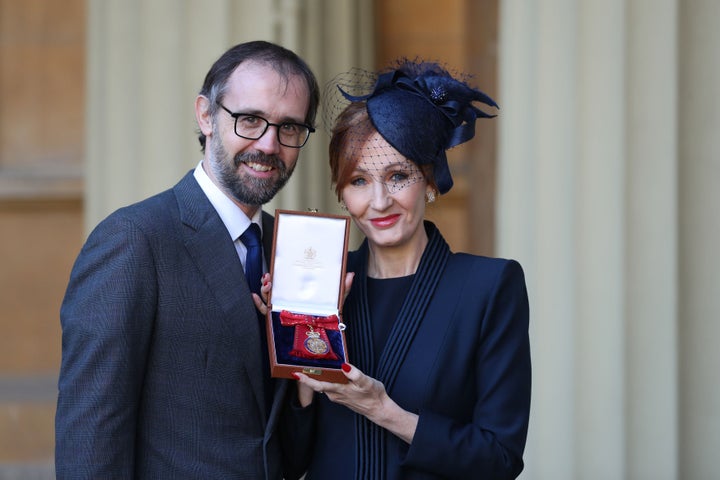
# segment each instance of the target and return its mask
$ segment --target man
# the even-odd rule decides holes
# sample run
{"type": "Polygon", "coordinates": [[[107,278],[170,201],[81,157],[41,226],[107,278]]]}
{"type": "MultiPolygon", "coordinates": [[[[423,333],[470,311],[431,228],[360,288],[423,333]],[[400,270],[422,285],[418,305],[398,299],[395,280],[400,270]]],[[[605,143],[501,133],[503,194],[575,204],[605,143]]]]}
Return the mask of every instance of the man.
{"type": "Polygon", "coordinates": [[[285,380],[271,381],[267,369],[264,332],[250,293],[260,287],[258,277],[249,285],[243,268],[252,242],[240,238],[252,221],[264,233],[262,243],[267,264],[274,219],[260,209],[289,179],[314,123],[318,100],[317,81],[307,65],[291,51],[267,42],[250,42],[232,47],[213,64],[194,104],[204,159],[172,189],[112,213],[92,231],[74,266],[61,310],[63,348],[56,419],[56,469],[58,478],[217,479],[246,478],[275,480],[296,475],[292,470],[293,445],[283,445],[281,432],[290,426],[295,430],[310,427],[306,412],[288,407],[289,385],[285,380]]]}

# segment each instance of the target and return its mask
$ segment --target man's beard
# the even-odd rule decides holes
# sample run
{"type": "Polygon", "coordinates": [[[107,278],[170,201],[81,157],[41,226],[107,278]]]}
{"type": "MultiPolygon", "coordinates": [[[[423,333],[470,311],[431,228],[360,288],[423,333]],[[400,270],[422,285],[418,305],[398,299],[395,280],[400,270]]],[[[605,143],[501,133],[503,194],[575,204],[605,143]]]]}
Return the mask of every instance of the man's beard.
{"type": "Polygon", "coordinates": [[[294,165],[289,168],[280,159],[277,155],[267,155],[261,152],[253,152],[239,153],[231,160],[220,139],[214,136],[211,139],[211,151],[212,155],[210,167],[220,183],[223,190],[229,193],[238,201],[243,204],[259,206],[269,202],[288,181],[294,170],[294,165]],[[250,162],[272,167],[278,173],[278,177],[264,179],[239,173],[238,168],[240,164],[250,162]]]}

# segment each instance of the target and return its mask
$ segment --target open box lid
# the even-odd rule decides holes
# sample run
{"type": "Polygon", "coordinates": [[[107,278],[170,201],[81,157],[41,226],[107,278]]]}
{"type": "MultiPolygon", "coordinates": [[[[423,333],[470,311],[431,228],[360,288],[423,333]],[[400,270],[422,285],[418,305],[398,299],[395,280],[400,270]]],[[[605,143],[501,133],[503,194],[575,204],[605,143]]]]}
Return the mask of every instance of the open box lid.
{"type": "Polygon", "coordinates": [[[322,316],[339,314],[340,304],[344,282],[345,266],[349,229],[349,217],[306,212],[283,210],[275,210],[275,229],[273,241],[273,255],[271,263],[272,280],[271,301],[272,311],[288,310],[294,312],[322,316]]]}

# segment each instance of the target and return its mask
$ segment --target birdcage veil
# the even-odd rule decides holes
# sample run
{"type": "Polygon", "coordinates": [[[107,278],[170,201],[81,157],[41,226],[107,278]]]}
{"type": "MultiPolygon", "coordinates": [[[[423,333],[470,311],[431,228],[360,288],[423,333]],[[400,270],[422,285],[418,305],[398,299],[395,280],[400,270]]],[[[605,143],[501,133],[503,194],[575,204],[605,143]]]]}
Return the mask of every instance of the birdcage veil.
{"type": "MultiPolygon", "coordinates": [[[[475,119],[495,117],[472,105],[477,102],[496,108],[497,104],[488,96],[468,83],[469,76],[450,72],[446,67],[434,62],[400,59],[389,68],[377,73],[355,68],[338,75],[325,86],[323,104],[323,125],[332,137],[342,134],[346,158],[359,154],[381,156],[387,153],[387,144],[419,167],[431,164],[434,180],[440,193],[447,193],[453,183],[446,157],[447,150],[474,137],[475,119]],[[368,120],[356,124],[348,123],[348,109],[359,118],[363,117],[362,110],[366,111],[368,120]]],[[[417,171],[409,177],[417,181],[417,171]]]]}

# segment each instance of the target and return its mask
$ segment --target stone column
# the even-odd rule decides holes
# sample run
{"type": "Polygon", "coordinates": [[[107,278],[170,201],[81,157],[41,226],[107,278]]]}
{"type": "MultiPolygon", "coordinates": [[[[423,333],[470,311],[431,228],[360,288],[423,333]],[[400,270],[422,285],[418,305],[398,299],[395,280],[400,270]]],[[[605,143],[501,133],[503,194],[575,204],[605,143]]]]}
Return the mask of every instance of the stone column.
{"type": "Polygon", "coordinates": [[[678,474],[679,445],[678,432],[678,369],[680,360],[678,348],[678,304],[680,292],[678,277],[678,137],[678,0],[662,0],[655,2],[628,1],[626,29],[626,95],[624,99],[626,123],[625,243],[625,284],[624,301],[625,331],[626,479],[662,479],[697,478],[678,474]]]}
{"type": "Polygon", "coordinates": [[[677,163],[677,28],[677,9],[674,0],[657,2],[560,0],[553,2],[513,1],[501,2],[500,69],[501,102],[499,164],[498,254],[520,259],[527,272],[531,306],[531,336],[534,370],[533,397],[525,479],[538,479],[677,478],[678,462],[678,338],[677,163]]]}
{"type": "Polygon", "coordinates": [[[500,103],[503,107],[499,120],[498,170],[497,255],[519,259],[526,272],[531,310],[531,340],[533,368],[533,385],[530,430],[526,452],[525,478],[569,480],[574,478],[574,350],[575,310],[573,249],[574,245],[573,225],[575,140],[576,59],[572,49],[574,38],[575,1],[556,1],[551,12],[530,1],[508,1],[500,3],[499,80],[500,103]]]}
{"type": "Polygon", "coordinates": [[[720,238],[720,34],[717,29],[717,20],[720,16],[720,2],[710,0],[680,1],[679,82],[679,147],[678,151],[679,197],[678,219],[680,303],[678,325],[681,356],[680,371],[681,379],[679,392],[680,412],[681,478],[695,479],[714,478],[718,476],[718,446],[720,442],[720,384],[717,371],[720,364],[720,257],[718,250],[720,238]]]}

